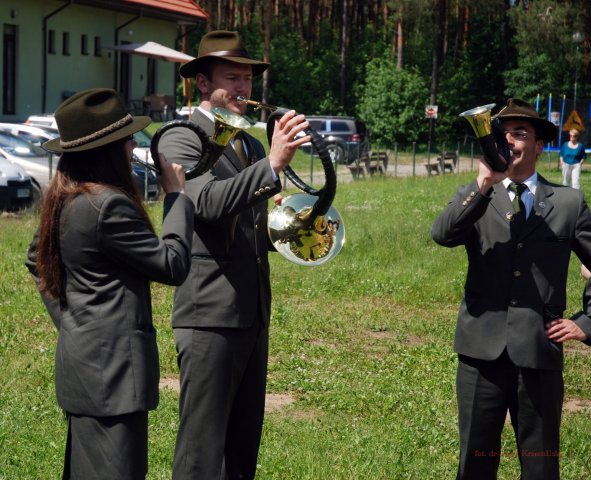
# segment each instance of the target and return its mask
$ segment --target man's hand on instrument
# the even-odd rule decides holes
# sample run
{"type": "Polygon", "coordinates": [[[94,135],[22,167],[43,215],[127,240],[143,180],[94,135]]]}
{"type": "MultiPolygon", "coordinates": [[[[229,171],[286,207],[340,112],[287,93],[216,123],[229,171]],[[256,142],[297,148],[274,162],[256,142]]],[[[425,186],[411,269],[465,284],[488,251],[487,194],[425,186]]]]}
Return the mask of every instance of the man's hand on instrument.
{"type": "Polygon", "coordinates": [[[272,168],[278,174],[290,163],[298,147],[306,143],[311,141],[311,137],[308,135],[297,136],[310,126],[304,115],[297,115],[294,110],[290,110],[283,115],[275,124],[270,150],[268,157],[272,168]]]}
{"type": "MultiPolygon", "coordinates": [[[[477,179],[477,183],[482,194],[487,194],[490,189],[496,184],[504,180],[508,176],[511,169],[511,165],[505,172],[498,172],[493,170],[484,159],[480,159],[479,172],[477,179]]],[[[499,158],[506,163],[505,159],[499,154],[499,158]]]]}

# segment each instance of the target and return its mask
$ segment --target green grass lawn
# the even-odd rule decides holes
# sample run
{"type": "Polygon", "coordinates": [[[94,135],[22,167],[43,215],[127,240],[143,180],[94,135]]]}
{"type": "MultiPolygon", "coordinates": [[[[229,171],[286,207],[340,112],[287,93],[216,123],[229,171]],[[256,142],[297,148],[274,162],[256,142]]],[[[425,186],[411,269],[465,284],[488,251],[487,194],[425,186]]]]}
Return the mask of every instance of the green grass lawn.
{"type": "MultiPolygon", "coordinates": [[[[470,174],[425,178],[374,178],[339,186],[335,203],[346,223],[347,242],[339,257],[319,268],[300,267],[272,254],[273,303],[268,390],[273,399],[284,402],[266,415],[259,461],[259,479],[297,480],[354,479],[454,479],[458,452],[455,382],[456,356],[452,350],[455,319],[463,288],[467,260],[463,248],[445,249],[431,241],[430,226],[460,184],[473,180],[470,174]]],[[[53,358],[57,336],[23,264],[29,241],[37,224],[36,215],[0,216],[0,323],[0,383],[0,479],[60,479],[66,424],[55,400],[53,385],[53,358]]],[[[569,480],[591,479],[591,410],[564,409],[562,432],[562,479],[569,480]]],[[[150,479],[170,479],[176,427],[178,393],[164,388],[159,408],[150,414],[150,479]]],[[[565,372],[566,398],[570,403],[591,405],[591,349],[573,343],[567,348],[565,372]]],[[[171,328],[169,324],[173,289],[169,287],[153,285],[154,318],[158,328],[163,378],[178,375],[171,328]]],[[[503,436],[504,451],[499,479],[518,479],[518,463],[512,430],[508,425],[503,436]]],[[[579,310],[583,285],[579,272],[579,263],[575,257],[569,269],[568,313],[579,310]]],[[[546,170],[544,161],[540,166],[547,179],[559,180],[558,170],[546,170]]],[[[149,205],[156,224],[160,224],[161,204],[149,205]]],[[[591,175],[583,171],[582,187],[591,194],[591,175]]]]}

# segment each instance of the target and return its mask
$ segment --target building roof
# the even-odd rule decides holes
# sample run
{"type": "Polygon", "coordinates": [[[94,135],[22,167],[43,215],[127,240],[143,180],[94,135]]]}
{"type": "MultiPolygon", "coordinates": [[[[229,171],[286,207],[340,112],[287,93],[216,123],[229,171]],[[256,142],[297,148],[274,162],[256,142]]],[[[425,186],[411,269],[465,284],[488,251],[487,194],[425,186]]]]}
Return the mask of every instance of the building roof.
{"type": "Polygon", "coordinates": [[[118,11],[163,19],[163,20],[174,21],[181,23],[194,23],[200,20],[206,19],[208,15],[204,9],[198,4],[196,0],[77,0],[76,3],[114,11],[118,11]]]}
{"type": "Polygon", "coordinates": [[[199,6],[195,0],[125,0],[129,3],[133,3],[155,8],[165,10],[182,14],[202,19],[208,18],[208,15],[203,8],[199,6]]]}

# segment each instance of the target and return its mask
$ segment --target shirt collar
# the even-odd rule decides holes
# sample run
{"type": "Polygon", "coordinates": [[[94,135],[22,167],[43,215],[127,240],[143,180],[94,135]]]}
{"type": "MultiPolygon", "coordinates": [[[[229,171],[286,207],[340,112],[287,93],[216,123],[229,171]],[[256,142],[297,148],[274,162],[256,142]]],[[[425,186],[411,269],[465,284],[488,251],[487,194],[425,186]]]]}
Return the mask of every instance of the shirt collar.
{"type": "MultiPolygon", "coordinates": [[[[534,195],[535,195],[538,181],[538,176],[537,172],[534,172],[531,176],[521,183],[523,183],[527,186],[529,191],[534,195]]],[[[503,181],[503,185],[504,185],[507,190],[509,186],[513,181],[511,179],[507,178],[506,177],[503,181]]]]}

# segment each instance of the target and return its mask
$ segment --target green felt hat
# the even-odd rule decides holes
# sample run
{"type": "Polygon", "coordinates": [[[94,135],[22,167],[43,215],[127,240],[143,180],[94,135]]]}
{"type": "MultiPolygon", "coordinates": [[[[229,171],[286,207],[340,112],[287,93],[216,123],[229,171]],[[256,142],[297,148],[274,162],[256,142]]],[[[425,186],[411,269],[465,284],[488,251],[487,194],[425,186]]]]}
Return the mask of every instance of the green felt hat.
{"type": "Polygon", "coordinates": [[[191,61],[182,65],[179,71],[181,76],[185,78],[194,78],[197,73],[202,73],[205,64],[213,58],[217,58],[236,63],[251,65],[254,76],[261,75],[268,67],[270,64],[252,59],[245,47],[239,33],[231,31],[217,30],[205,34],[200,43],[198,57],[191,61]]]}
{"type": "Polygon", "coordinates": [[[44,143],[42,147],[51,152],[77,152],[96,148],[129,136],[141,130],[151,123],[150,117],[144,116],[132,117],[127,111],[119,95],[113,89],[97,88],[78,92],[63,102],[55,111],[55,118],[60,136],[44,143]]]}

